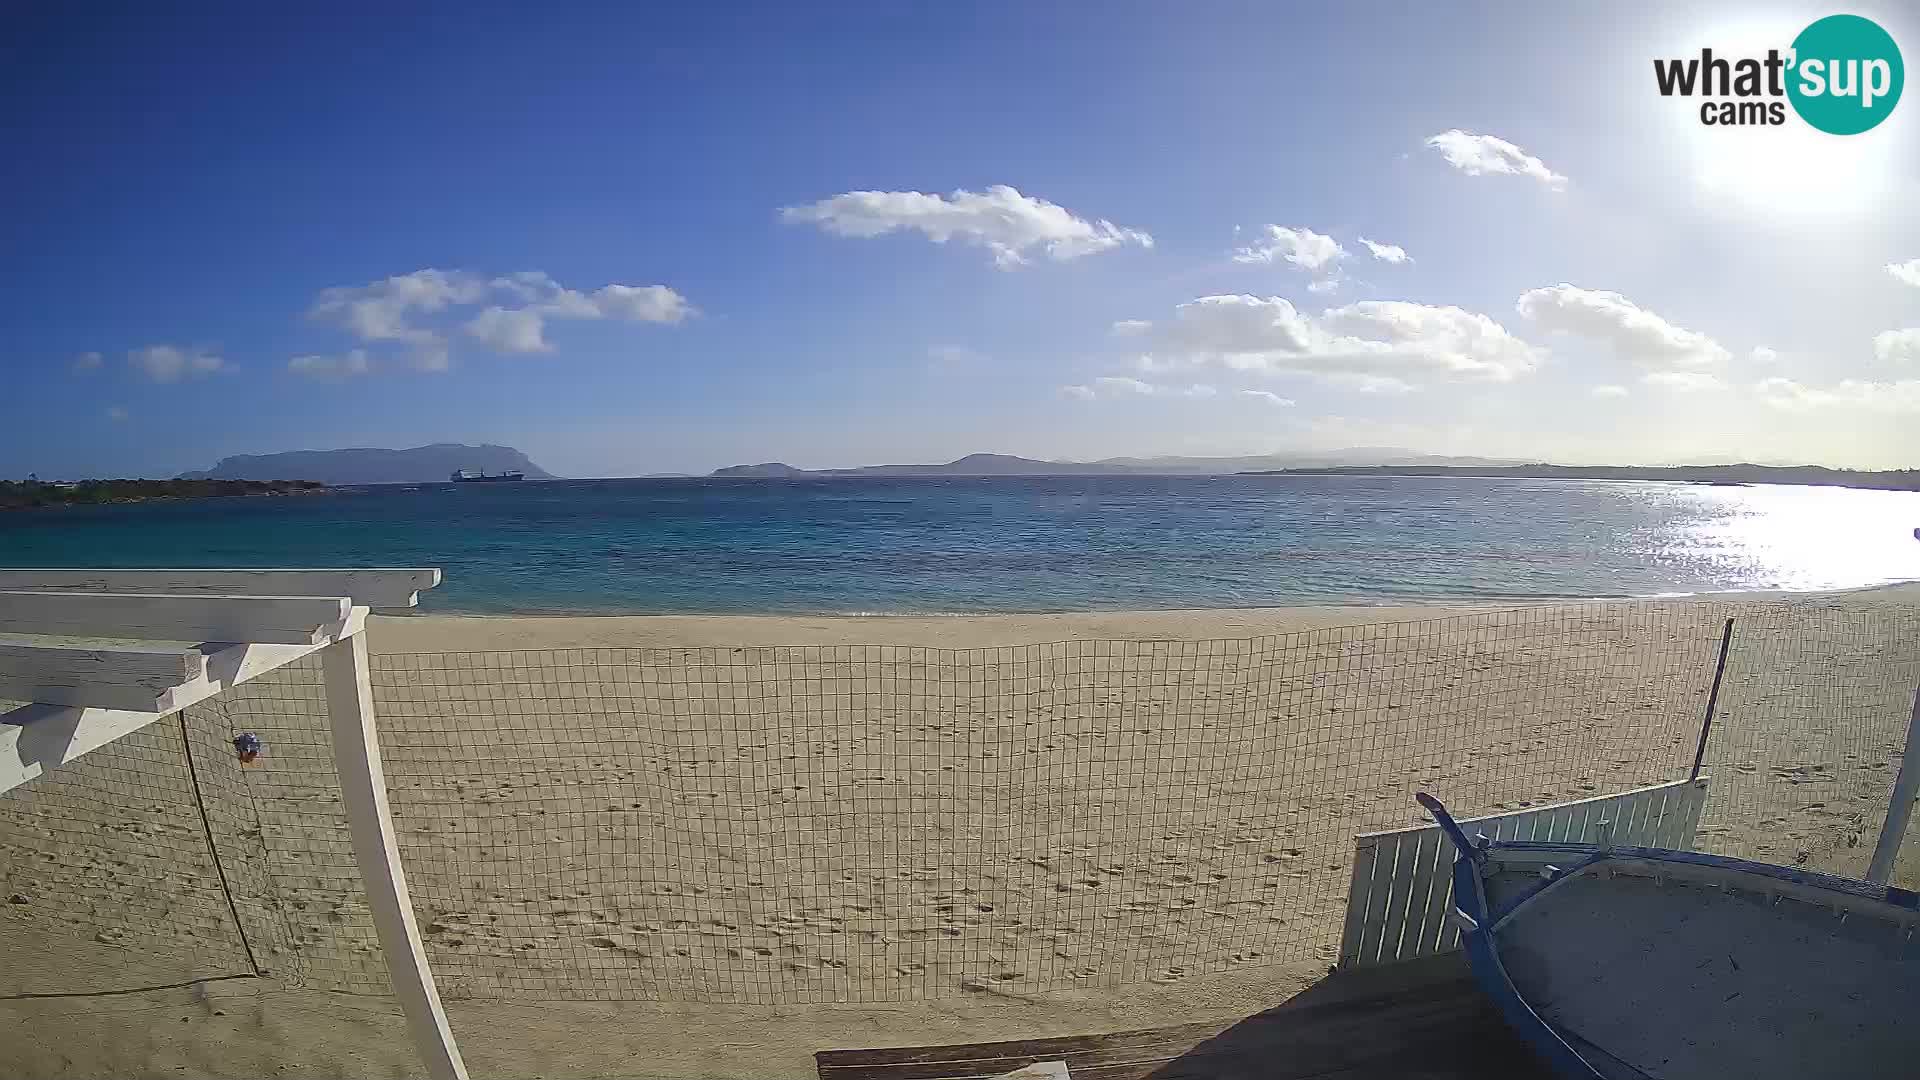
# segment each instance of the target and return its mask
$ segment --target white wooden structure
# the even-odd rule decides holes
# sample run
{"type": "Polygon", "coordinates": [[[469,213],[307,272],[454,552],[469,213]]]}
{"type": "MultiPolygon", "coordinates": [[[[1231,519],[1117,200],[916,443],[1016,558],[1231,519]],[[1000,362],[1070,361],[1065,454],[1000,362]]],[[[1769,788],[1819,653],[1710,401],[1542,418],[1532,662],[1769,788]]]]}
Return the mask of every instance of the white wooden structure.
{"type": "Polygon", "coordinates": [[[321,654],[334,756],[355,852],[393,988],[428,1073],[435,1080],[464,1080],[466,1074],[428,967],[405,882],[388,805],[370,688],[364,629],[368,609],[411,607],[419,591],[439,584],[438,569],[347,570],[0,570],[0,633],[13,639],[0,644],[0,700],[28,702],[0,716],[0,793],[10,790],[147,724],[312,653],[321,654]],[[73,637],[112,641],[62,642],[73,637]]]}
{"type": "MultiPolygon", "coordinates": [[[[1459,929],[1451,919],[1453,850],[1438,824],[1358,835],[1339,965],[1346,969],[1391,963],[1452,950],[1459,945],[1459,929]]],[[[1603,829],[1613,844],[1690,850],[1704,806],[1709,777],[1703,776],[1601,797],[1460,821],[1470,837],[1478,832],[1497,840],[1534,840],[1568,843],[1601,843],[1603,829]]]]}

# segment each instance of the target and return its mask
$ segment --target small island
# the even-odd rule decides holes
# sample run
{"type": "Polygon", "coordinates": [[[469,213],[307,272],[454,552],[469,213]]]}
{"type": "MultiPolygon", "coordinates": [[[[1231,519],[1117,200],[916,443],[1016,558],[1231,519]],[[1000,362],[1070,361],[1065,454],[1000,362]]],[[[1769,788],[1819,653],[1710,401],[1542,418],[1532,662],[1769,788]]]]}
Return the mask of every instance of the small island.
{"type": "Polygon", "coordinates": [[[243,496],[278,496],[321,493],[328,489],[318,482],[301,480],[275,480],[269,481],[194,479],[107,479],[51,483],[30,479],[26,481],[0,481],[0,510],[16,510],[46,507],[113,504],[161,500],[243,496]]]}

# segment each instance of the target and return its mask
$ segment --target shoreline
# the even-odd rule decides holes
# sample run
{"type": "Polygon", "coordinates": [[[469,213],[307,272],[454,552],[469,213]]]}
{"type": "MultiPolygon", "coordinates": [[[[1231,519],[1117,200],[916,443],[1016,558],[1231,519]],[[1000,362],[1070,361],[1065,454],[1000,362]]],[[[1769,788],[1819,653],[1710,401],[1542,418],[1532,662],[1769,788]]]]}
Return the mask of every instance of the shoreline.
{"type": "Polygon", "coordinates": [[[431,614],[375,615],[370,619],[369,645],[376,654],[581,648],[720,647],[817,645],[897,645],[948,648],[980,648],[1092,639],[1141,640],[1198,640],[1251,637],[1353,626],[1438,619],[1492,611],[1596,605],[1730,603],[1772,600],[1818,603],[1841,599],[1853,605],[1920,603],[1920,581],[1822,592],[1749,591],[1687,594],[1683,596],[1462,603],[1370,604],[983,614],[757,615],[511,615],[431,614]]]}

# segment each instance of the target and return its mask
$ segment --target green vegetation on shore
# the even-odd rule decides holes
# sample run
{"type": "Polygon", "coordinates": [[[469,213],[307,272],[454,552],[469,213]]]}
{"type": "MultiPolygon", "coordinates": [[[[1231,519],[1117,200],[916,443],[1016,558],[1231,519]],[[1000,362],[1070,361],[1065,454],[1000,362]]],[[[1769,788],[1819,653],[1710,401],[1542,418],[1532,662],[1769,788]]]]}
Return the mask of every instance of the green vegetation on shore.
{"type": "Polygon", "coordinates": [[[1519,478],[1564,480],[1659,481],[1719,484],[1771,484],[1825,486],[1893,490],[1920,490],[1920,469],[1869,471],[1827,468],[1820,466],[1773,466],[1744,463],[1727,465],[1648,467],[1626,466],[1577,466],[1542,464],[1485,467],[1463,466],[1351,466],[1249,471],[1242,475],[1320,475],[1519,478]]]}
{"type": "Polygon", "coordinates": [[[167,499],[189,499],[210,497],[307,494],[325,491],[325,485],[312,481],[294,480],[265,481],[188,479],[155,480],[139,479],[82,480],[72,484],[55,484],[30,480],[22,482],[0,481],[0,510],[73,505],[93,505],[167,499]]]}

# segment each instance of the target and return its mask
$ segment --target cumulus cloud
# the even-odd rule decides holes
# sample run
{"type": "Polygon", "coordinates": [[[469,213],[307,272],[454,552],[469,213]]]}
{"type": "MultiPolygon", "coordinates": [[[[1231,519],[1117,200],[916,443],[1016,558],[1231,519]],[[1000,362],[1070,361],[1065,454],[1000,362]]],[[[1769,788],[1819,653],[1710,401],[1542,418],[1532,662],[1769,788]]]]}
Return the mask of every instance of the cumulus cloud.
{"type": "Polygon", "coordinates": [[[1731,356],[1725,348],[1706,335],[1681,328],[1640,307],[1617,292],[1584,289],[1566,283],[1530,290],[1518,297],[1517,310],[1547,330],[1591,338],[1606,342],[1625,358],[1649,369],[1704,369],[1726,362],[1731,356]]]}
{"type": "Polygon", "coordinates": [[[1240,371],[1289,372],[1340,378],[1349,386],[1374,391],[1412,389],[1415,379],[1508,381],[1530,373],[1539,365],[1538,353],[1487,316],[1452,307],[1437,307],[1402,301],[1363,301],[1308,316],[1283,298],[1242,295],[1205,296],[1178,306],[1171,322],[1153,329],[1155,353],[1141,359],[1143,370],[1161,371],[1215,364],[1240,371]]]}
{"type": "Polygon", "coordinates": [[[1241,389],[1236,391],[1237,395],[1256,399],[1277,407],[1290,407],[1296,404],[1294,400],[1283,397],[1271,391],[1256,389],[1241,389]]]}
{"type": "Polygon", "coordinates": [[[211,374],[227,368],[226,361],[218,355],[204,349],[169,345],[155,345],[130,351],[128,355],[128,364],[153,382],[170,383],[183,379],[211,374]]]}
{"type": "Polygon", "coordinates": [[[1453,129],[1427,138],[1426,145],[1438,151],[1451,166],[1469,175],[1518,175],[1533,178],[1557,190],[1565,188],[1568,178],[1553,171],[1539,159],[1528,154],[1515,144],[1495,136],[1472,133],[1459,129],[1453,129]]]}
{"type": "Polygon", "coordinates": [[[542,353],[552,351],[552,346],[544,340],[544,314],[532,308],[508,309],[491,305],[478,313],[465,327],[466,332],[472,337],[496,351],[507,353],[542,353]]]}
{"type": "Polygon", "coordinates": [[[105,413],[109,420],[116,422],[123,422],[128,418],[129,414],[124,407],[115,405],[106,407],[105,413]]]}
{"type": "Polygon", "coordinates": [[[1282,261],[1306,271],[1318,271],[1349,254],[1332,237],[1303,228],[1297,229],[1267,224],[1262,240],[1235,250],[1232,256],[1235,262],[1264,264],[1282,261]]]}
{"type": "Polygon", "coordinates": [[[1883,331],[1873,338],[1873,350],[1875,358],[1882,363],[1899,364],[1908,364],[1920,362],[1920,327],[1883,331]]]}
{"type": "Polygon", "coordinates": [[[1642,381],[1649,385],[1663,389],[1681,392],[1702,392],[1720,389],[1722,384],[1718,378],[1710,374],[1688,371],[1658,371],[1648,373],[1642,376],[1642,381]]]}
{"type": "Polygon", "coordinates": [[[1111,331],[1115,336],[1134,337],[1142,336],[1151,331],[1153,324],[1146,320],[1129,319],[1114,322],[1111,327],[1111,331]]]}
{"type": "Polygon", "coordinates": [[[1885,265],[1885,271],[1898,280],[1909,285],[1920,287],[1920,258],[1914,258],[1901,263],[1890,263],[1885,265]]]}
{"type": "Polygon", "coordinates": [[[1757,364],[1772,364],[1779,361],[1780,355],[1777,350],[1766,346],[1757,346],[1750,351],[1748,358],[1750,362],[1757,364]]]}
{"type": "Polygon", "coordinates": [[[683,296],[665,285],[636,286],[609,284],[592,293],[592,302],[597,315],[609,318],[651,323],[678,324],[698,312],[683,296]]]}
{"type": "Polygon", "coordinates": [[[1027,196],[1010,186],[997,184],[980,193],[959,189],[946,196],[915,191],[851,191],[807,204],[782,208],[779,218],[789,224],[812,224],[833,235],[867,239],[898,231],[917,231],[941,245],[953,239],[990,250],[997,266],[1005,270],[1026,264],[1030,252],[1037,251],[1054,262],[1066,261],[1128,245],[1151,249],[1154,240],[1146,231],[1119,226],[1103,219],[1086,219],[1043,199],[1027,196]]]}
{"type": "Polygon", "coordinates": [[[413,366],[423,370],[447,370],[450,350],[443,331],[420,323],[420,317],[486,305],[464,324],[467,333],[484,344],[505,352],[551,352],[543,334],[546,319],[613,319],[674,325],[699,313],[683,296],[666,285],[607,284],[589,293],[565,287],[544,271],[524,271],[488,278],[473,273],[430,268],[358,286],[324,289],[309,311],[310,318],[336,325],[365,342],[396,342],[414,346],[413,366]]]}
{"type": "Polygon", "coordinates": [[[336,324],[365,341],[392,341],[430,346],[441,341],[436,332],[412,324],[409,317],[416,313],[434,313],[452,306],[478,303],[487,297],[491,284],[479,276],[461,271],[446,271],[429,268],[358,286],[331,287],[321,292],[308,313],[311,318],[336,324]]]}
{"type": "Polygon", "coordinates": [[[1403,248],[1397,245],[1379,243],[1361,236],[1360,243],[1365,246],[1375,260],[1395,264],[1411,263],[1412,259],[1403,248]]]}
{"type": "Polygon", "coordinates": [[[70,369],[76,373],[88,373],[99,370],[103,366],[104,360],[102,354],[96,351],[90,351],[76,355],[70,362],[70,369]]]}
{"type": "Polygon", "coordinates": [[[339,355],[303,355],[290,359],[287,366],[291,373],[321,380],[337,380],[369,374],[373,369],[372,361],[365,350],[355,349],[339,355]]]}
{"type": "Polygon", "coordinates": [[[1901,380],[1890,382],[1843,380],[1830,387],[1810,387],[1787,378],[1773,377],[1759,381],[1754,388],[1755,395],[1765,404],[1784,411],[1805,412],[1834,409],[1883,414],[1903,414],[1920,413],[1920,380],[1901,380]]]}
{"type": "Polygon", "coordinates": [[[1591,396],[1598,398],[1621,398],[1629,396],[1630,392],[1627,387],[1614,384],[1598,385],[1591,388],[1589,392],[1591,396]]]}

